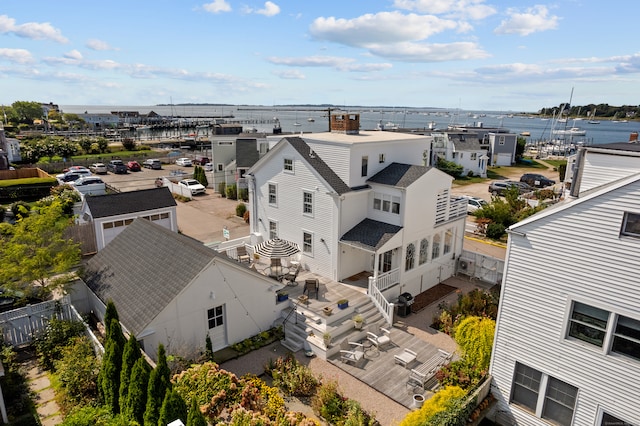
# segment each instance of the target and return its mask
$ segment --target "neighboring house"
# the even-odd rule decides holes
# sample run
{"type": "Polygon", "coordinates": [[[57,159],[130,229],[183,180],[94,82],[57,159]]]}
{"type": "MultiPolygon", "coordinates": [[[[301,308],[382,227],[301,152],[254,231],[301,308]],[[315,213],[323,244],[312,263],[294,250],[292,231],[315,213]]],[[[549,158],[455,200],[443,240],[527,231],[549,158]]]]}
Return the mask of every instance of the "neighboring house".
{"type": "Polygon", "coordinates": [[[603,147],[581,150],[578,168],[579,179],[572,188],[576,195],[510,227],[506,263],[490,371],[494,381],[492,387],[498,402],[490,418],[500,424],[543,425],[640,425],[640,385],[640,290],[638,278],[640,270],[640,168],[631,166],[638,163],[638,149],[625,155],[615,146],[606,153],[603,147]]]}
{"type": "Polygon", "coordinates": [[[213,182],[210,182],[216,190],[219,183],[224,182],[226,186],[235,184],[239,188],[246,188],[245,174],[254,163],[263,155],[268,151],[267,139],[265,134],[254,134],[248,135],[244,134],[237,136],[211,136],[212,156],[212,162],[214,163],[213,182]]]}
{"type": "Polygon", "coordinates": [[[14,138],[6,138],[4,129],[2,124],[0,121],[0,152],[3,152],[7,157],[9,163],[13,163],[22,161],[20,151],[20,147],[19,140],[14,138]]]}
{"type": "Polygon", "coordinates": [[[489,145],[490,166],[510,166],[516,163],[517,135],[512,133],[488,133],[487,138],[489,145]]]}
{"type": "Polygon", "coordinates": [[[176,202],[168,188],[163,187],[136,191],[132,191],[96,196],[84,197],[83,203],[77,223],[92,223],[95,231],[97,251],[101,250],[130,224],[137,218],[145,218],[174,232],[178,232],[176,212],[176,202]]]}
{"type": "Polygon", "coordinates": [[[288,304],[278,304],[274,290],[281,287],[279,283],[216,251],[189,237],[176,233],[147,220],[136,219],[106,247],[87,262],[82,276],[87,286],[78,288],[72,294],[73,304],[83,313],[94,312],[102,321],[107,301],[112,300],[117,308],[121,324],[139,340],[145,352],[155,359],[158,343],[164,344],[169,353],[180,355],[193,360],[204,350],[206,337],[210,336],[214,351],[248,338],[272,327],[274,321],[288,304]]]}
{"type": "Polygon", "coordinates": [[[433,158],[431,163],[436,166],[438,158],[455,163],[463,167],[462,175],[467,176],[470,172],[476,176],[486,177],[488,162],[487,150],[482,148],[478,138],[477,134],[464,132],[444,132],[440,133],[432,132],[433,141],[431,149],[433,158]]]}
{"type": "Polygon", "coordinates": [[[454,274],[455,259],[461,253],[466,213],[466,200],[453,200],[450,193],[453,178],[437,169],[423,165],[429,158],[430,137],[393,132],[359,131],[359,116],[355,114],[332,116],[332,132],[305,135],[301,137],[285,137],[249,170],[249,186],[252,241],[256,243],[276,236],[297,243],[302,249],[301,263],[306,269],[335,281],[339,281],[363,271],[370,273],[380,292],[390,288],[385,296],[389,301],[405,291],[417,295],[454,274]]]}
{"type": "Polygon", "coordinates": [[[78,114],[78,117],[84,120],[86,124],[90,126],[94,129],[98,129],[113,128],[118,127],[120,123],[120,119],[117,115],[110,113],[86,113],[78,114]]]}

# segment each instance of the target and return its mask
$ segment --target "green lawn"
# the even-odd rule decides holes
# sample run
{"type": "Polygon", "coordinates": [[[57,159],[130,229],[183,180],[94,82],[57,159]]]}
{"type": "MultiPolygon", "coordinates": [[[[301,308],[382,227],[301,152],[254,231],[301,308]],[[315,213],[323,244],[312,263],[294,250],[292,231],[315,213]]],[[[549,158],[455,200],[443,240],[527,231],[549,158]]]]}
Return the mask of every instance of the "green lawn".
{"type": "Polygon", "coordinates": [[[461,185],[465,185],[477,183],[481,183],[501,179],[506,179],[516,174],[523,174],[535,170],[546,169],[547,167],[532,159],[530,164],[524,163],[519,163],[514,166],[505,166],[489,167],[487,171],[487,178],[482,178],[477,176],[469,177],[462,177],[454,181],[454,184],[461,185]]]}

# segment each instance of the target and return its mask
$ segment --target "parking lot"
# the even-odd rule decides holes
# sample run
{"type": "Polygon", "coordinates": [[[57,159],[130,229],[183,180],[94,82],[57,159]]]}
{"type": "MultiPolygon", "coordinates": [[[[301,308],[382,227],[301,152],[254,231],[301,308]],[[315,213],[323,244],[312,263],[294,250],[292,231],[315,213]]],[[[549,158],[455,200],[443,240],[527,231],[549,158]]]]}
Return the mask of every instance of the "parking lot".
{"type": "MultiPolygon", "coordinates": [[[[209,186],[205,194],[194,196],[192,200],[188,202],[177,201],[177,213],[178,227],[180,232],[205,243],[212,243],[224,240],[223,231],[225,227],[229,230],[230,240],[249,235],[249,225],[240,217],[236,216],[235,211],[237,205],[240,201],[223,198],[209,186]]],[[[161,170],[143,169],[138,172],[129,172],[125,174],[117,174],[109,173],[105,175],[100,175],[105,182],[123,192],[155,188],[155,179],[159,177],[171,177],[172,170],[179,170],[190,173],[182,177],[190,177],[194,167],[182,167],[173,165],[164,165],[161,170]]]]}

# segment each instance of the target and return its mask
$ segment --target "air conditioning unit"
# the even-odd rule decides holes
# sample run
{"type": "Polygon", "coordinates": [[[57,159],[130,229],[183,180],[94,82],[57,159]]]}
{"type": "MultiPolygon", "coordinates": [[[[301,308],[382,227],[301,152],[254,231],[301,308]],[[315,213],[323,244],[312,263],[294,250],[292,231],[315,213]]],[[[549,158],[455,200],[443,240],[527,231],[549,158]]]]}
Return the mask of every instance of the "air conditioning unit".
{"type": "Polygon", "coordinates": [[[458,259],[458,271],[465,273],[470,273],[473,271],[474,267],[474,261],[473,259],[463,258],[462,257],[458,259]]]}

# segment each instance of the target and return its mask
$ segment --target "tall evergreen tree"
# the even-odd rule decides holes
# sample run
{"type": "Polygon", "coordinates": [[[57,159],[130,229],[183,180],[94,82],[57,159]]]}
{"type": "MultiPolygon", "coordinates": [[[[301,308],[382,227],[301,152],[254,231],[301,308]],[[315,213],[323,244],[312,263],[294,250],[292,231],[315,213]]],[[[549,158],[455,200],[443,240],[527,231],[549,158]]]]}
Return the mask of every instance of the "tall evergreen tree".
{"type": "Polygon", "coordinates": [[[144,419],[144,411],[145,411],[149,380],[151,368],[144,358],[140,356],[135,363],[132,369],[130,382],[125,404],[120,408],[127,419],[136,421],[142,426],[144,419]]]}
{"type": "Polygon", "coordinates": [[[174,389],[169,389],[166,393],[160,412],[158,424],[160,426],[168,425],[169,423],[179,419],[184,423],[187,419],[187,406],[180,394],[174,389]]]}
{"type": "Polygon", "coordinates": [[[122,366],[122,358],[125,341],[118,319],[112,319],[110,323],[109,332],[105,344],[105,351],[100,376],[101,393],[105,404],[113,414],[119,414],[119,399],[120,377],[122,366]]]}
{"type": "Polygon", "coordinates": [[[120,376],[119,399],[121,410],[126,401],[133,367],[136,362],[141,356],[140,348],[137,340],[133,334],[131,334],[123,350],[122,367],[120,376]]]}
{"type": "Polygon", "coordinates": [[[115,319],[119,321],[119,316],[117,310],[113,301],[109,300],[107,303],[104,318],[105,336],[109,336],[109,330],[111,323],[111,319],[115,319]]]}
{"type": "Polygon", "coordinates": [[[157,426],[160,413],[160,409],[164,400],[165,394],[171,385],[170,380],[170,371],[167,364],[165,349],[163,345],[159,343],[158,352],[158,361],[156,367],[151,371],[148,388],[146,407],[144,418],[144,426],[157,426]]]}
{"type": "Polygon", "coordinates": [[[198,405],[196,398],[192,396],[191,403],[188,414],[186,426],[207,426],[207,422],[198,405]]]}

